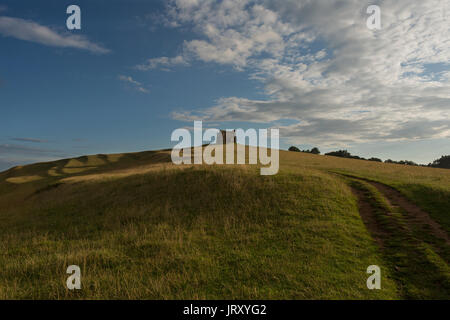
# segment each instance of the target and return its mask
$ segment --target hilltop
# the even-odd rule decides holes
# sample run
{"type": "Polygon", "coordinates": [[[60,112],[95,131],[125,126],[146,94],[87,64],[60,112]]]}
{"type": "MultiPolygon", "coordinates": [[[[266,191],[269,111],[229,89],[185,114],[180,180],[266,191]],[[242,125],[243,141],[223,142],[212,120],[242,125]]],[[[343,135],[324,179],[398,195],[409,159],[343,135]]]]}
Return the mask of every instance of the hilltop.
{"type": "Polygon", "coordinates": [[[81,298],[168,299],[450,299],[449,245],[450,219],[450,170],[348,159],[294,152],[280,151],[280,172],[274,176],[260,176],[257,165],[172,165],[169,150],[125,154],[95,155],[16,167],[0,174],[0,298],[63,299],[81,298]],[[67,265],[80,265],[82,272],[82,290],[71,292],[65,286],[67,265]],[[382,271],[382,290],[368,290],[366,285],[368,265],[379,265],[382,271]]]}

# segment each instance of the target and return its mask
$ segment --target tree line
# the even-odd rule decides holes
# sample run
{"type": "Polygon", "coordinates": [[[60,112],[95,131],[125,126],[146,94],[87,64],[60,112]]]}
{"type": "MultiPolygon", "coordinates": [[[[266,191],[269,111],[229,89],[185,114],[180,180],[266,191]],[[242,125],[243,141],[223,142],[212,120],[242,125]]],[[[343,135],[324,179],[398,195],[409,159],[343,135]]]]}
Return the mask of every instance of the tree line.
{"type": "MultiPolygon", "coordinates": [[[[438,159],[433,161],[427,165],[418,164],[413,161],[408,160],[404,160],[396,161],[389,159],[385,160],[384,163],[389,163],[406,165],[417,166],[422,166],[438,168],[443,168],[450,169],[450,155],[445,155],[438,159]]],[[[336,151],[325,153],[325,155],[352,159],[364,160],[378,162],[384,162],[380,158],[372,157],[367,159],[363,157],[357,156],[352,154],[346,150],[340,150],[336,151]]],[[[300,150],[298,147],[292,146],[287,150],[294,152],[301,152],[315,154],[320,154],[320,150],[316,147],[315,147],[310,150],[300,150]]]]}

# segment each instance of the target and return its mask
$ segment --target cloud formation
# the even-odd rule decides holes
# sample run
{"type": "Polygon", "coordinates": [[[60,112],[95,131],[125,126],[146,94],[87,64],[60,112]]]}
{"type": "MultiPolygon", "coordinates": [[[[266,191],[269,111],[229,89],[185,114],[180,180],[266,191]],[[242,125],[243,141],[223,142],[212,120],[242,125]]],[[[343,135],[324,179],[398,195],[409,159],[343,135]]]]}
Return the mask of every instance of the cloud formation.
{"type": "Polygon", "coordinates": [[[165,57],[153,58],[149,59],[142,64],[137,65],[136,68],[137,69],[142,71],[146,71],[156,69],[160,69],[164,71],[170,71],[171,67],[184,65],[185,66],[189,65],[189,64],[188,60],[184,57],[179,55],[180,56],[172,57],[174,58],[165,57]]]}
{"type": "Polygon", "coordinates": [[[216,105],[203,110],[183,110],[172,114],[173,118],[180,120],[202,119],[206,121],[240,121],[268,123],[283,119],[296,120],[294,124],[281,128],[281,136],[305,143],[350,143],[372,141],[395,141],[450,137],[450,28],[447,15],[450,11],[450,2],[437,0],[423,1],[402,0],[386,2],[382,1],[338,0],[322,1],[296,0],[274,1],[226,0],[219,2],[208,0],[171,0],[167,10],[167,25],[189,28],[198,35],[198,39],[184,41],[182,58],[229,66],[249,73],[251,78],[261,81],[267,100],[251,100],[244,97],[224,97],[218,100],[216,105]],[[381,6],[382,29],[375,31],[366,28],[367,7],[374,4],[381,6]]]}
{"type": "Polygon", "coordinates": [[[118,79],[122,81],[130,84],[138,91],[144,93],[148,93],[149,91],[143,87],[142,83],[139,82],[133,79],[131,76],[120,75],[119,74],[118,79]]]}
{"type": "Polygon", "coordinates": [[[25,164],[36,162],[49,161],[67,157],[71,155],[61,152],[63,151],[44,148],[39,148],[16,144],[0,144],[0,172],[16,165],[25,164]]]}
{"type": "Polygon", "coordinates": [[[12,17],[0,16],[0,33],[4,36],[37,43],[49,46],[68,48],[73,48],[85,50],[99,54],[105,54],[111,51],[98,44],[91,42],[84,36],[67,33],[63,34],[58,33],[50,28],[31,21],[12,17]]]}
{"type": "Polygon", "coordinates": [[[0,144],[0,154],[5,155],[18,154],[35,155],[39,155],[58,156],[63,154],[58,150],[53,150],[41,148],[28,147],[28,146],[13,144],[0,144]]]}
{"type": "Polygon", "coordinates": [[[46,140],[39,139],[33,138],[11,138],[11,140],[23,142],[27,142],[40,143],[44,143],[49,141],[46,140]]]}

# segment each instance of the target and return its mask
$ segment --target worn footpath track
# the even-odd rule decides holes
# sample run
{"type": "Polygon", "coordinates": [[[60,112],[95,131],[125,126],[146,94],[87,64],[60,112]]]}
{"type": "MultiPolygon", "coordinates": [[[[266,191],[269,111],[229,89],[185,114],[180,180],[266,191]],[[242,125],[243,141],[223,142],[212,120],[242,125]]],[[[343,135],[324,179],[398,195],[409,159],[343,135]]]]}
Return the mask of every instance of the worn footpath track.
{"type": "Polygon", "coordinates": [[[348,175],[339,174],[346,181],[357,199],[358,207],[361,217],[372,237],[379,247],[386,265],[396,282],[400,295],[407,299],[450,299],[450,243],[448,234],[440,225],[431,218],[429,214],[414,204],[395,189],[380,183],[348,175]]]}
{"type": "Polygon", "coordinates": [[[393,188],[377,182],[370,181],[369,183],[376,187],[383,195],[386,199],[391,207],[396,207],[401,209],[407,215],[410,224],[423,225],[427,227],[432,234],[432,235],[445,241],[447,245],[450,245],[450,239],[448,235],[442,227],[432,219],[428,213],[424,211],[416,205],[411,202],[398,191],[393,188]]]}

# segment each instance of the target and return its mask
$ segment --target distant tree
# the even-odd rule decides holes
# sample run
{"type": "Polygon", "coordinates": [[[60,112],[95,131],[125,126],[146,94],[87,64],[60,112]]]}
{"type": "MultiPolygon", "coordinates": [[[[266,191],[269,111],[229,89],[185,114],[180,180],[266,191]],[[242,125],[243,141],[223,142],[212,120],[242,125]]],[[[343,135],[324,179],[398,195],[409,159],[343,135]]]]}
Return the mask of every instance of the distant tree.
{"type": "MultiPolygon", "coordinates": [[[[346,150],[338,150],[340,151],[335,151],[324,154],[326,155],[340,157],[353,159],[366,160],[380,162],[382,162],[382,160],[378,158],[372,157],[368,159],[363,158],[352,154],[346,150]]],[[[394,161],[390,159],[386,159],[385,163],[391,163],[407,165],[415,166],[419,166],[420,165],[416,163],[408,160],[394,161]]],[[[449,159],[445,160],[443,161],[448,164],[449,163],[445,161],[449,161],[449,159]]],[[[442,159],[446,157],[442,157],[442,158],[438,160],[434,161],[441,161],[441,159],[442,159]]],[[[450,156],[445,156],[449,158],[450,158],[450,156]]],[[[433,164],[429,164],[430,167],[433,164]]]]}
{"type": "Polygon", "coordinates": [[[299,152],[315,154],[320,154],[320,150],[316,147],[312,148],[311,150],[307,149],[305,150],[301,150],[298,148],[294,146],[292,146],[287,150],[295,152],[299,152]]]}
{"type": "Polygon", "coordinates": [[[395,161],[390,159],[388,159],[384,162],[387,163],[398,164],[405,165],[418,166],[420,165],[412,161],[406,160],[395,161]]]}
{"type": "Polygon", "coordinates": [[[439,159],[433,161],[429,166],[439,168],[445,168],[450,169],[450,155],[445,155],[447,156],[443,156],[439,159]]]}
{"type": "Polygon", "coordinates": [[[339,157],[347,158],[351,158],[353,156],[346,150],[338,150],[340,151],[335,151],[327,153],[324,155],[339,157]]]}
{"type": "Polygon", "coordinates": [[[409,165],[414,166],[418,166],[418,164],[412,161],[406,160],[402,160],[395,163],[398,163],[396,164],[409,165]]]}

